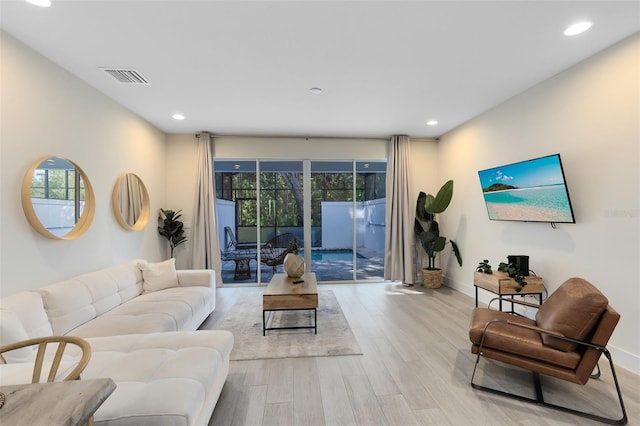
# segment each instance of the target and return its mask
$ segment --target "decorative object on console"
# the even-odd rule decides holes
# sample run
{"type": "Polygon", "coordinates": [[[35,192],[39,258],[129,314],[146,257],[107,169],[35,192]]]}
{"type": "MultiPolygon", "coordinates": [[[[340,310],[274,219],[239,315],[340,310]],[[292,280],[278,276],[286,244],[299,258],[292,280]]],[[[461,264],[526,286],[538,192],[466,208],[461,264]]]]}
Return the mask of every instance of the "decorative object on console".
{"type": "Polygon", "coordinates": [[[529,276],[529,256],[525,255],[508,255],[507,258],[509,264],[513,264],[518,270],[519,275],[524,276],[529,276]]]}
{"type": "Polygon", "coordinates": [[[491,274],[493,273],[491,265],[488,263],[489,261],[485,259],[486,260],[481,261],[476,269],[477,272],[483,272],[481,273],[491,274]]]}
{"type": "Polygon", "coordinates": [[[187,239],[184,235],[184,226],[183,222],[178,220],[181,216],[181,209],[176,212],[170,210],[166,210],[161,208],[159,213],[158,222],[158,230],[161,235],[168,239],[170,246],[170,256],[174,258],[174,248],[187,241],[187,239]]]}
{"type": "Polygon", "coordinates": [[[299,250],[297,242],[297,239],[293,239],[290,243],[288,248],[288,252],[285,256],[283,266],[285,271],[289,277],[294,278],[300,278],[305,272],[305,264],[303,259],[299,254],[299,250]]]}
{"type": "MultiPolygon", "coordinates": [[[[428,258],[428,263],[427,267],[422,269],[423,277],[423,286],[430,288],[440,288],[442,280],[442,270],[435,267],[435,260],[437,253],[443,250],[447,243],[446,237],[440,235],[438,222],[435,219],[435,215],[444,212],[449,205],[452,197],[454,181],[449,179],[440,189],[435,197],[433,195],[420,192],[418,197],[416,209],[416,216],[414,222],[414,232],[428,258]]],[[[457,245],[453,240],[449,240],[452,246],[452,249],[459,265],[462,266],[462,259],[457,245]]]]}
{"type": "Polygon", "coordinates": [[[498,267],[498,271],[507,273],[509,277],[513,278],[520,286],[519,288],[516,288],[516,291],[521,291],[522,287],[526,286],[527,282],[524,280],[524,276],[520,274],[519,268],[515,265],[511,263],[507,263],[501,262],[498,267]]]}

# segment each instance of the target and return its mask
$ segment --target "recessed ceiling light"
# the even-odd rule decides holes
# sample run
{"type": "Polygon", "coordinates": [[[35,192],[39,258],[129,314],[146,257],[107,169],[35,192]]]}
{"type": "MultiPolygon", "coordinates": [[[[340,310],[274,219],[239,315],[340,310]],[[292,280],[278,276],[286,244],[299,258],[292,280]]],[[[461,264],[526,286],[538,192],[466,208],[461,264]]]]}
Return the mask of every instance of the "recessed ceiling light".
{"type": "Polygon", "coordinates": [[[31,4],[42,7],[47,7],[51,6],[51,1],[49,0],[24,0],[31,4]]]}
{"type": "Polygon", "coordinates": [[[592,26],[592,22],[582,21],[584,22],[579,22],[574,24],[570,26],[564,31],[564,35],[567,36],[572,36],[580,34],[586,31],[592,26]]]}
{"type": "Polygon", "coordinates": [[[438,124],[438,121],[436,120],[430,120],[425,123],[430,126],[434,126],[438,124]]]}
{"type": "Polygon", "coordinates": [[[314,87],[309,89],[309,92],[314,95],[318,95],[322,93],[322,89],[317,87],[314,87]]]}
{"type": "Polygon", "coordinates": [[[181,114],[177,113],[172,115],[172,118],[176,120],[184,120],[185,118],[185,116],[181,114]]]}

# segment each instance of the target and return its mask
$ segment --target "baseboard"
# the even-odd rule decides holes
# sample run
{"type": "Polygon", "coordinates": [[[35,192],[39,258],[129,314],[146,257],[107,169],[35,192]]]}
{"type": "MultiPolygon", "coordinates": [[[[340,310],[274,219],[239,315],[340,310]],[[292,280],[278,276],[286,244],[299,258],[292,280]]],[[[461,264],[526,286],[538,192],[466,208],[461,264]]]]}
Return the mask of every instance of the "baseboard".
{"type": "MultiPolygon", "coordinates": [[[[640,355],[629,352],[614,345],[611,344],[607,346],[617,367],[623,368],[637,375],[640,375],[640,355]]],[[[448,277],[444,276],[443,279],[443,284],[448,287],[456,290],[471,297],[475,303],[475,287],[456,282],[448,277]]],[[[486,291],[480,290],[478,294],[478,299],[479,303],[488,304],[496,295],[486,291]]],[[[523,310],[522,314],[531,318],[531,313],[523,310]]]]}

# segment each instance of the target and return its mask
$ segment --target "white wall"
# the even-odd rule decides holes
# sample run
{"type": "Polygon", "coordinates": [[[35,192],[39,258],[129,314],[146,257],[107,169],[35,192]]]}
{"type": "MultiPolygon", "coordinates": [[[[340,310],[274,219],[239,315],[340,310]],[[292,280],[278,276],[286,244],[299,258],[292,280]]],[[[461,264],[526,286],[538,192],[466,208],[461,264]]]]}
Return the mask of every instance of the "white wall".
{"type": "Polygon", "coordinates": [[[0,32],[1,93],[0,136],[0,290],[2,296],[35,287],[126,260],[137,258],[160,260],[163,255],[156,227],[155,213],[163,202],[165,190],[165,134],[4,32],[0,32]],[[96,208],[94,221],[88,232],[76,240],[62,241],[49,240],[34,231],[27,222],[21,206],[20,189],[26,170],[41,156],[60,156],[74,161],[86,172],[95,192],[96,208]],[[150,194],[152,215],[149,226],[141,232],[126,231],[119,226],[112,212],[111,193],[118,176],[126,172],[136,173],[143,180],[150,194]]]}
{"type": "Polygon", "coordinates": [[[495,267],[510,254],[526,254],[530,256],[530,268],[543,278],[550,293],[571,276],[583,277],[598,287],[609,299],[611,306],[621,313],[621,320],[611,340],[616,363],[640,373],[640,340],[637,333],[640,320],[639,250],[640,136],[640,36],[636,35],[515,97],[443,136],[439,145],[440,179],[454,178],[455,182],[454,198],[450,207],[440,218],[442,233],[459,243],[465,266],[458,267],[453,256],[444,256],[448,284],[472,295],[474,270],[480,260],[487,259],[495,267]],[[560,225],[554,230],[548,224],[497,222],[488,220],[477,174],[477,170],[560,152],[577,223],[560,225]]]}
{"type": "Polygon", "coordinates": [[[386,220],[386,198],[381,199],[371,200],[364,202],[364,216],[363,220],[364,234],[364,247],[384,253],[386,220]]]}
{"type": "MultiPolygon", "coordinates": [[[[338,249],[351,248],[353,245],[353,202],[321,202],[322,231],[322,249],[338,249]]],[[[356,210],[362,212],[362,203],[356,203],[356,210]]],[[[362,218],[356,218],[358,228],[362,223],[362,218]]],[[[356,238],[357,246],[361,237],[359,232],[356,238]]]]}

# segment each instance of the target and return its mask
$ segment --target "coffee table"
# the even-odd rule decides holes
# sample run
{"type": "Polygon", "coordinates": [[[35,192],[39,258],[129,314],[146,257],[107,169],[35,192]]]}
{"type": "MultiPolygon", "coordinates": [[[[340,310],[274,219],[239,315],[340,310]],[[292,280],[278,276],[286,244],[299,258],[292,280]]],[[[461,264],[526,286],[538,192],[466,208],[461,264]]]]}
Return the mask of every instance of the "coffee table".
{"type": "Polygon", "coordinates": [[[318,297],[316,276],[312,271],[304,274],[301,278],[291,278],[283,273],[278,273],[274,274],[263,295],[263,336],[265,336],[267,330],[280,329],[288,329],[313,328],[316,335],[317,333],[317,317],[318,297]],[[274,327],[267,327],[267,312],[278,311],[285,311],[288,310],[313,310],[314,316],[314,321],[312,326],[296,326],[274,327]],[[301,280],[304,282],[295,284],[293,282],[301,280]]]}

